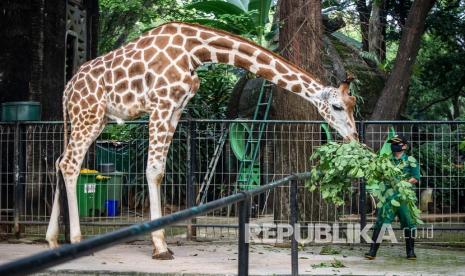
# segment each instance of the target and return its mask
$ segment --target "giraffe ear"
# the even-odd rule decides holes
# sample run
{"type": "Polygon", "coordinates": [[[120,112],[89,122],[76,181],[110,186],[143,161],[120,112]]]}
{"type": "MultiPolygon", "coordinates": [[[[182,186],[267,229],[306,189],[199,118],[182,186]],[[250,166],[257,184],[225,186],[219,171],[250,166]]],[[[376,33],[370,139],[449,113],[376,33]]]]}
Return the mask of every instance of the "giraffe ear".
{"type": "Polygon", "coordinates": [[[340,83],[339,90],[341,93],[349,95],[350,94],[349,89],[350,83],[355,79],[353,75],[349,73],[344,81],[340,83]]]}

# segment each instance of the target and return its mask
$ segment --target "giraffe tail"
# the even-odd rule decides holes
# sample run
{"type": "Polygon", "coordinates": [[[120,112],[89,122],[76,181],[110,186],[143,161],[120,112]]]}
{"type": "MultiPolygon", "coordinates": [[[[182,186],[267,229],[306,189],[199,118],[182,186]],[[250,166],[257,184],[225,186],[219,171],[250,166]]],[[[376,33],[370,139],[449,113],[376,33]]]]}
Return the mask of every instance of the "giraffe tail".
{"type": "Polygon", "coordinates": [[[67,110],[66,106],[67,100],[67,94],[69,93],[66,93],[68,89],[66,89],[64,94],[62,102],[63,116],[63,134],[64,132],[63,140],[64,144],[63,145],[63,152],[64,152],[68,144],[68,138],[67,119],[67,110]]]}

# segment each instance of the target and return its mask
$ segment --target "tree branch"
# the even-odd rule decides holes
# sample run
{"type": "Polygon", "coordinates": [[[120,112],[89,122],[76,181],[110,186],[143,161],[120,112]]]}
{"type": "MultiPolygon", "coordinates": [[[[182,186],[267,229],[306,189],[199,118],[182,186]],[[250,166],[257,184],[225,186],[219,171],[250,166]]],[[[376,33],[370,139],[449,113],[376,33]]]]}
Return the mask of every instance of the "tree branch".
{"type": "Polygon", "coordinates": [[[459,91],[458,93],[454,93],[450,95],[443,98],[438,99],[428,104],[424,107],[419,110],[416,111],[416,113],[418,113],[422,112],[426,110],[432,106],[438,103],[446,101],[453,97],[458,97],[465,96],[465,92],[464,94],[461,94],[461,92],[464,87],[463,85],[461,88],[457,90],[459,91]]]}

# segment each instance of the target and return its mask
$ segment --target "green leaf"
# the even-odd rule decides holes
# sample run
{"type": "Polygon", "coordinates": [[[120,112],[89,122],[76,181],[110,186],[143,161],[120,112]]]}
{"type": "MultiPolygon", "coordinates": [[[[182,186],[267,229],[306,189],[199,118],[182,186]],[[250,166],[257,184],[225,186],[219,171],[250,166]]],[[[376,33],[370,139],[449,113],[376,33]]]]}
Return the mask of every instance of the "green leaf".
{"type": "Polygon", "coordinates": [[[359,169],[356,175],[357,178],[360,178],[365,176],[365,174],[363,170],[361,169],[359,169]]]}
{"type": "Polygon", "coordinates": [[[400,205],[400,204],[397,200],[393,199],[392,198],[390,202],[391,204],[392,205],[396,207],[399,207],[400,205]]]}
{"type": "Polygon", "coordinates": [[[227,0],[227,2],[231,3],[242,9],[244,11],[248,11],[248,2],[250,1],[246,0],[227,0]]]}
{"type": "Polygon", "coordinates": [[[210,1],[206,1],[196,2],[185,6],[186,9],[194,9],[207,13],[211,13],[215,15],[216,16],[229,14],[236,15],[246,15],[246,11],[231,3],[230,3],[223,1],[217,1],[214,0],[210,1]]]}
{"type": "Polygon", "coordinates": [[[250,0],[248,7],[248,11],[250,12],[255,11],[254,21],[256,25],[264,30],[265,26],[269,21],[269,17],[271,5],[272,0],[250,0]]]}

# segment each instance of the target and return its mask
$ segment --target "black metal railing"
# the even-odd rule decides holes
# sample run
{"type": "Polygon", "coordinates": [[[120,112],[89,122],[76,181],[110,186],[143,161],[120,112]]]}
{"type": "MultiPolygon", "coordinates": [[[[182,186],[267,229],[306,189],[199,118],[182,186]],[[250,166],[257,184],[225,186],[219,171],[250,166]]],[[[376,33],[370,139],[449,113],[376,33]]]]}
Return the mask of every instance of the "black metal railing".
{"type": "MultiPolygon", "coordinates": [[[[249,245],[246,239],[246,225],[249,221],[250,211],[250,201],[253,196],[272,190],[280,186],[290,182],[291,189],[290,202],[292,212],[291,217],[291,225],[294,227],[297,222],[297,181],[305,179],[309,177],[310,173],[302,173],[289,176],[274,182],[249,191],[241,191],[235,194],[200,205],[196,206],[150,221],[133,225],[105,234],[88,239],[76,244],[68,244],[56,249],[50,250],[17,260],[0,266],[0,275],[23,275],[38,272],[50,267],[93,253],[123,242],[142,234],[161,229],[178,222],[184,221],[229,205],[238,204],[239,227],[238,252],[238,275],[248,275],[249,267],[249,245]]],[[[292,275],[298,275],[298,254],[297,241],[293,232],[291,243],[291,262],[292,275]]]]}
{"type": "MultiPolygon", "coordinates": [[[[323,121],[293,121],[207,120],[196,119],[180,122],[170,148],[164,182],[162,186],[162,207],[165,215],[197,205],[196,197],[200,192],[206,203],[235,193],[240,165],[234,155],[229,141],[223,144],[219,142],[233,123],[266,123],[260,144],[260,151],[257,159],[260,164],[259,177],[262,183],[268,183],[297,171],[284,168],[283,164],[299,161],[305,163],[301,171],[310,171],[312,164],[308,158],[312,151],[289,150],[290,146],[315,147],[327,141],[327,137],[323,137],[320,126],[323,121]],[[210,165],[218,152],[220,156],[215,167],[210,165]],[[203,190],[198,189],[208,179],[203,190]]],[[[0,234],[27,237],[44,237],[49,218],[54,189],[56,183],[54,162],[62,152],[63,126],[61,122],[40,122],[0,123],[0,225],[0,234]]],[[[397,133],[407,136],[411,143],[411,155],[419,160],[422,173],[420,184],[415,187],[419,202],[425,189],[432,191],[431,200],[423,211],[424,221],[432,224],[436,230],[456,231],[465,230],[465,138],[465,121],[361,121],[357,123],[361,140],[376,148],[384,142],[389,128],[393,127],[397,133]]],[[[85,168],[96,168],[101,161],[117,163],[117,170],[125,173],[126,177],[117,184],[122,195],[117,216],[109,217],[105,211],[80,217],[84,236],[88,237],[111,231],[117,228],[149,220],[149,212],[143,207],[147,205],[147,184],[145,178],[147,135],[146,121],[127,122],[120,133],[129,133],[117,146],[113,145],[113,138],[102,135],[90,149],[84,163],[85,168]],[[101,148],[111,145],[116,151],[102,153],[101,148]]],[[[300,223],[337,223],[359,222],[362,227],[374,220],[374,203],[366,195],[363,184],[354,183],[351,195],[347,195],[341,207],[322,201],[320,193],[307,191],[299,184],[299,200],[306,201],[302,206],[300,223]]],[[[187,228],[188,237],[196,236],[211,239],[237,239],[236,209],[223,208],[207,215],[172,227],[187,228]]],[[[291,213],[280,208],[288,191],[280,188],[273,194],[256,200],[251,207],[257,217],[268,222],[287,221],[291,213]]],[[[167,235],[180,232],[167,229],[167,235]]],[[[338,136],[331,131],[334,140],[338,136]]]]}

